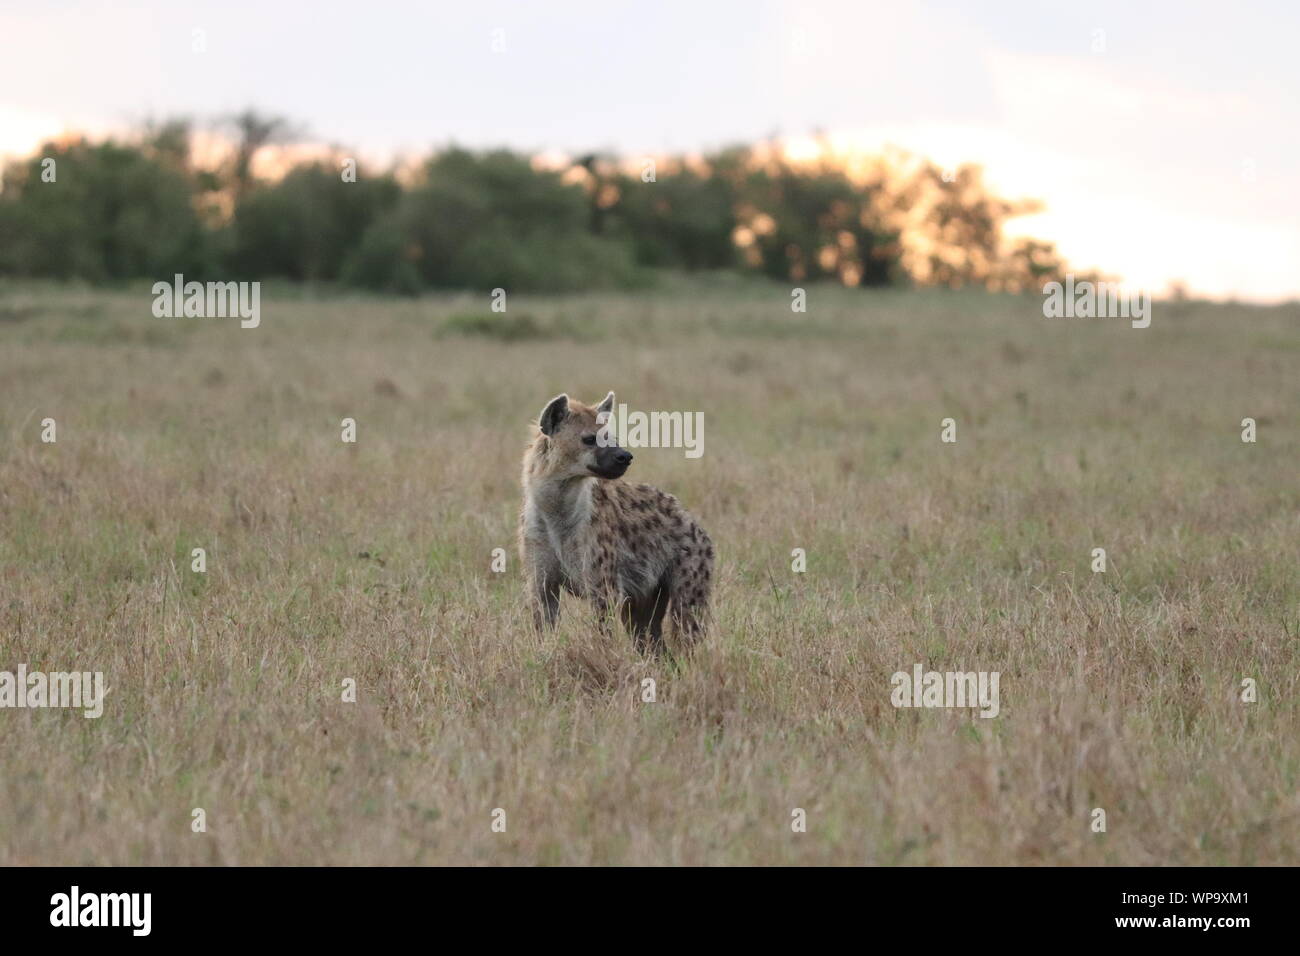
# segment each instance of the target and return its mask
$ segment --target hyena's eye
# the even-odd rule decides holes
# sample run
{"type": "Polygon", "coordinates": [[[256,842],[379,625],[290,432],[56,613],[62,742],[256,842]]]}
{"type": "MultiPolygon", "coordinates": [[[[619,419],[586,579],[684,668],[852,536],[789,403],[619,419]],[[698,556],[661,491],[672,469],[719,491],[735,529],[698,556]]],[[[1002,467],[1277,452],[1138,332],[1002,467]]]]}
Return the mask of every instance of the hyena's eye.
{"type": "Polygon", "coordinates": [[[596,444],[597,439],[595,434],[583,435],[582,441],[584,445],[592,446],[596,444]]]}

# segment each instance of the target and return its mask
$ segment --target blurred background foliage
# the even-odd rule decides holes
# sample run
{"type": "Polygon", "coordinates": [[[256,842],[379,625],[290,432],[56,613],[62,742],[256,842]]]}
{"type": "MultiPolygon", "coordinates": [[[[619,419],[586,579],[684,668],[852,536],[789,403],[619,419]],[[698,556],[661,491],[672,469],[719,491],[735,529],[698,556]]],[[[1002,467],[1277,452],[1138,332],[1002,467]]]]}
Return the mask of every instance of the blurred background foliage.
{"type": "Polygon", "coordinates": [[[851,170],[826,160],[794,162],[772,144],[734,147],[701,157],[670,157],[634,162],[593,154],[565,162],[504,151],[440,150],[416,168],[345,170],[350,161],[340,149],[283,162],[272,174],[257,175],[257,159],[301,137],[286,120],[247,111],[223,121],[228,149],[219,158],[197,159],[192,126],[181,120],[150,126],[129,139],[67,138],[5,168],[0,193],[0,275],[104,281],[184,275],[197,280],[281,278],[408,294],[439,288],[553,291],[633,287],[652,281],[655,270],[737,270],[792,282],[834,281],[849,286],[915,285],[980,286],[1009,291],[1036,290],[1066,270],[1050,243],[1005,238],[1006,220],[1036,208],[991,195],[975,166],[946,171],[916,157],[882,156],[851,170]]]}

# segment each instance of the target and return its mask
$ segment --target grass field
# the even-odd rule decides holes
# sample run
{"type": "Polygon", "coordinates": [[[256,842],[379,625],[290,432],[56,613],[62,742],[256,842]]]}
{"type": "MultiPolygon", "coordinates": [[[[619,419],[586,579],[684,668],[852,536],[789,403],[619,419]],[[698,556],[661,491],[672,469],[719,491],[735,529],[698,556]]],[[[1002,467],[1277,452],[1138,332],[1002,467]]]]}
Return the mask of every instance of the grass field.
{"type": "Polygon", "coordinates": [[[511,299],[505,316],[490,313],[487,295],[387,301],[264,289],[260,329],[241,330],[237,319],[154,319],[148,283],[115,292],[0,284],[0,669],[102,671],[110,688],[100,720],[66,710],[0,710],[0,864],[594,864],[1300,864],[1300,308],[1158,303],[1148,330],[1117,319],[1044,319],[1039,297],[810,289],[808,314],[792,314],[788,288],[707,278],[636,294],[511,299]],[[719,556],[713,634],[679,664],[638,658],[624,634],[608,642],[570,597],[555,633],[532,632],[514,546],[520,459],[532,419],[557,391],[595,402],[611,388],[632,408],[703,411],[705,455],[641,449],[629,477],[674,492],[712,534],[719,556]],[[891,707],[891,673],[925,668],[1000,672],[1000,716],[891,707]],[[357,420],[357,443],[340,441],[342,418],[357,420]],[[207,573],[190,571],[194,547],[207,549],[207,573]],[[806,549],[807,573],[791,572],[791,549],[806,549]],[[957,443],[940,442],[940,421],[956,420],[957,443]],[[490,571],[495,547],[509,552],[506,573],[490,571]],[[792,809],[807,811],[807,833],[791,832],[792,809]],[[1258,442],[1240,440],[1246,416],[1258,421],[1258,442]],[[641,702],[642,678],[656,679],[657,701],[641,702]],[[1258,702],[1241,702],[1244,678],[1258,682],[1258,702]],[[57,421],[57,443],[41,443],[44,418],[57,421]],[[1108,571],[1091,572],[1095,547],[1107,549],[1108,571]],[[207,832],[191,832],[193,808],[206,810],[207,832]],[[506,833],[491,831],[493,809],[507,811],[506,833]],[[1106,810],[1106,833],[1090,829],[1094,807],[1106,810]],[[357,702],[341,701],[344,679],[357,681],[357,702]]]}

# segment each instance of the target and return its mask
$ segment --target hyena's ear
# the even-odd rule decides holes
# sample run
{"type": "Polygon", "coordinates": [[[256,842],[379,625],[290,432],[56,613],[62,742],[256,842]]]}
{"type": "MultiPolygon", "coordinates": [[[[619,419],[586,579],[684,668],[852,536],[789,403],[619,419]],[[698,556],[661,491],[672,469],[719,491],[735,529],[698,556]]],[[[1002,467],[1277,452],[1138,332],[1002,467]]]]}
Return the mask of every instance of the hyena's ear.
{"type": "Polygon", "coordinates": [[[596,408],[596,413],[612,413],[615,403],[615,393],[611,390],[604,399],[596,408]]]}
{"type": "Polygon", "coordinates": [[[568,415],[568,394],[562,393],[551,400],[544,408],[539,419],[539,426],[544,435],[552,435],[568,415]]]}

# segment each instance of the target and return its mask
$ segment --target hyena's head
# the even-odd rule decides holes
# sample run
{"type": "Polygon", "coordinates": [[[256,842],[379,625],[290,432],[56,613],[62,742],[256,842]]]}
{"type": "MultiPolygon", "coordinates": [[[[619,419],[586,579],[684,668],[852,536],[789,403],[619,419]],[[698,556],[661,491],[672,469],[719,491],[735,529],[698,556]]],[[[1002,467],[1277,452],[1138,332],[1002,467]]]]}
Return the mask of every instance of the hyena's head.
{"type": "Polygon", "coordinates": [[[539,419],[539,426],[545,441],[544,454],[549,475],[556,478],[595,476],[604,479],[618,479],[626,472],[633,458],[632,454],[618,445],[609,423],[616,397],[611,390],[600,404],[593,407],[571,399],[565,393],[555,397],[544,408],[539,419]]]}

